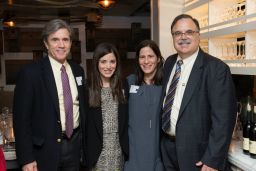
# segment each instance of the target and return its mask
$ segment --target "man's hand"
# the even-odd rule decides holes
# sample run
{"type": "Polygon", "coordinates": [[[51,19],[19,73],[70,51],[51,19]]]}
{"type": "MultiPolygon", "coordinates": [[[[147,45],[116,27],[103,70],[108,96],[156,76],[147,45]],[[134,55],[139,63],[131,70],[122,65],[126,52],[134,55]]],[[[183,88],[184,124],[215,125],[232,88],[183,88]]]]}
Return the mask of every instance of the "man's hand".
{"type": "Polygon", "coordinates": [[[27,164],[22,167],[22,171],[38,171],[37,166],[37,164],[35,160],[34,162],[30,163],[27,164]]]}
{"type": "Polygon", "coordinates": [[[196,166],[201,167],[202,167],[201,170],[202,171],[219,171],[215,169],[208,166],[204,164],[200,161],[196,163],[196,166]]]}

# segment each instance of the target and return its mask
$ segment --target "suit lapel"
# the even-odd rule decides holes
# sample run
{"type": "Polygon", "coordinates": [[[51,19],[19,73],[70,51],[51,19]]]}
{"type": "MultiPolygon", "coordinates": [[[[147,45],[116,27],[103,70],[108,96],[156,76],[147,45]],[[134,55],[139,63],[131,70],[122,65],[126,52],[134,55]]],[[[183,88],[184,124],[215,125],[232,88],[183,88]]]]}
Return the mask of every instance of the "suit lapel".
{"type": "Polygon", "coordinates": [[[102,111],[101,107],[98,107],[91,109],[95,111],[93,112],[92,112],[95,124],[100,137],[103,139],[103,122],[102,115],[102,111]]]}
{"type": "Polygon", "coordinates": [[[178,120],[182,115],[185,108],[191,99],[194,92],[199,82],[200,82],[201,76],[203,69],[203,55],[204,55],[202,51],[200,49],[196,60],[195,61],[194,65],[190,74],[189,79],[187,83],[187,84],[183,97],[180,109],[178,120]]]}
{"type": "Polygon", "coordinates": [[[84,94],[85,96],[84,87],[85,84],[84,79],[84,75],[83,71],[81,71],[78,67],[74,65],[74,63],[68,61],[69,64],[71,68],[75,81],[75,82],[77,89],[78,93],[79,107],[79,114],[80,118],[79,121],[80,125],[84,125],[83,124],[85,121],[86,120],[85,115],[85,103],[84,94]]]}
{"type": "Polygon", "coordinates": [[[59,109],[59,105],[58,98],[57,89],[53,73],[52,68],[50,64],[49,57],[45,57],[42,62],[42,74],[46,87],[46,88],[50,95],[51,99],[52,100],[55,107],[58,119],[60,119],[60,117],[59,113],[60,113],[59,109]]]}
{"type": "Polygon", "coordinates": [[[83,93],[83,88],[82,84],[83,86],[84,84],[83,80],[84,81],[83,73],[82,73],[76,68],[72,62],[68,62],[71,68],[72,72],[74,76],[75,81],[78,93],[79,103],[79,107],[81,107],[81,106],[84,101],[82,100],[83,98],[82,99],[83,93]],[[82,85],[78,85],[79,78],[80,80],[80,78],[78,77],[81,77],[81,84],[82,85]],[[83,101],[80,101],[81,100],[83,101]]]}
{"type": "Polygon", "coordinates": [[[118,120],[119,132],[119,136],[121,136],[123,131],[124,131],[124,128],[126,124],[125,123],[126,119],[125,121],[125,112],[122,110],[125,110],[125,105],[127,104],[120,104],[119,102],[118,107],[118,120]]]}
{"type": "Polygon", "coordinates": [[[85,109],[87,116],[88,114],[88,120],[92,121],[94,124],[96,128],[98,135],[101,139],[102,141],[103,137],[103,125],[102,112],[101,107],[90,107],[89,104],[89,89],[88,85],[85,85],[85,104],[84,102],[85,106],[86,110],[85,109]]]}

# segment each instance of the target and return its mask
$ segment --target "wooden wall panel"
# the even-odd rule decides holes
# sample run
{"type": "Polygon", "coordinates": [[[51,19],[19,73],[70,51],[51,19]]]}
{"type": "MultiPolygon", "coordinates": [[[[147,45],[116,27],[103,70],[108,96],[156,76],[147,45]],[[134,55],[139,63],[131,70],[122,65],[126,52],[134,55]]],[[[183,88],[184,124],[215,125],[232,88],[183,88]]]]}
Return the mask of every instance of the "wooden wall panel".
{"type": "Polygon", "coordinates": [[[101,29],[103,28],[99,28],[95,29],[87,29],[86,32],[86,50],[89,52],[93,52],[98,43],[105,42],[109,42],[115,45],[118,49],[120,53],[121,57],[125,58],[127,52],[133,52],[140,41],[147,39],[150,39],[150,29],[115,29],[107,28],[101,29]]]}
{"type": "Polygon", "coordinates": [[[81,43],[82,42],[78,41],[73,40],[72,44],[71,51],[72,60],[79,64],[81,63],[81,43]]]}
{"type": "MultiPolygon", "coordinates": [[[[41,51],[45,50],[45,49],[42,38],[41,39],[42,28],[7,28],[4,32],[4,44],[6,52],[24,52],[41,51]]],[[[74,35],[73,39],[74,41],[78,41],[79,39],[79,31],[76,27],[74,30],[74,35]]]]}
{"type": "Polygon", "coordinates": [[[6,78],[6,85],[14,85],[15,83],[16,78],[17,74],[22,67],[27,64],[32,62],[34,60],[5,60],[5,64],[6,78]]]}
{"type": "Polygon", "coordinates": [[[28,28],[21,28],[19,34],[19,40],[20,52],[31,52],[35,50],[43,50],[44,48],[43,41],[42,43],[41,35],[42,29],[38,28],[32,28],[34,29],[28,28]]]}
{"type": "MultiPolygon", "coordinates": [[[[0,30],[0,55],[4,54],[3,53],[3,37],[2,36],[3,32],[4,31],[0,30]]],[[[1,65],[0,64],[0,66],[1,66],[1,65]]],[[[0,69],[0,71],[1,71],[1,70],[0,69]]]]}
{"type": "Polygon", "coordinates": [[[8,52],[31,52],[34,50],[43,50],[43,43],[41,37],[41,35],[42,29],[38,28],[9,28],[4,31],[4,41],[5,51],[8,52]]]}

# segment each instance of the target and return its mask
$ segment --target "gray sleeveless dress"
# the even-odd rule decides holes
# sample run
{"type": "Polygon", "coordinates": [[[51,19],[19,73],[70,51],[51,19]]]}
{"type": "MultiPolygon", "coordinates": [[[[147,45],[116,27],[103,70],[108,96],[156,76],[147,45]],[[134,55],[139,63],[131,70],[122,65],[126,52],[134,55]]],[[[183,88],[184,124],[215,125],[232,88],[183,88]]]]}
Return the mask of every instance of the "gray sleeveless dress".
{"type": "Polygon", "coordinates": [[[129,88],[130,86],[129,99],[129,123],[128,127],[129,139],[129,161],[125,162],[124,171],[164,171],[160,155],[160,101],[162,86],[148,85],[143,85],[139,86],[135,85],[135,76],[131,74],[128,78],[129,88]]]}

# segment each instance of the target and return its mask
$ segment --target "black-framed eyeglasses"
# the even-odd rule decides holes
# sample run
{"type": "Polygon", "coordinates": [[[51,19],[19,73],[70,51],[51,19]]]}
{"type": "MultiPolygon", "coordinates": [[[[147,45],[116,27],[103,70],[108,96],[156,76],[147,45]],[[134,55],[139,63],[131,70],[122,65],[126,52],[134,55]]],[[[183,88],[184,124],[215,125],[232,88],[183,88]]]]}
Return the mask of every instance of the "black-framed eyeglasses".
{"type": "Polygon", "coordinates": [[[190,36],[190,37],[194,35],[195,33],[199,33],[199,31],[189,30],[185,31],[187,32],[179,32],[181,31],[172,32],[172,34],[175,38],[179,38],[183,35],[186,36],[190,36]]]}

